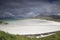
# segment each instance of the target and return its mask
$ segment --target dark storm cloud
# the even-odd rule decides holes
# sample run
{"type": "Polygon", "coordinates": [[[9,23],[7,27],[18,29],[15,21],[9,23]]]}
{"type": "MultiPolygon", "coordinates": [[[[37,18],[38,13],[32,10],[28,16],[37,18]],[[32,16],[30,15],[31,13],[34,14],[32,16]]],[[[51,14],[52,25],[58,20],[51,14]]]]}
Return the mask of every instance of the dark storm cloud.
{"type": "Polygon", "coordinates": [[[0,18],[8,18],[6,17],[10,18],[10,17],[14,18],[18,18],[31,17],[36,16],[42,14],[48,14],[46,15],[53,14],[59,14],[60,12],[60,1],[56,1],[56,0],[55,1],[53,0],[53,2],[50,0],[0,0],[0,18]],[[51,4],[51,2],[52,2],[52,3],[51,4]]]}

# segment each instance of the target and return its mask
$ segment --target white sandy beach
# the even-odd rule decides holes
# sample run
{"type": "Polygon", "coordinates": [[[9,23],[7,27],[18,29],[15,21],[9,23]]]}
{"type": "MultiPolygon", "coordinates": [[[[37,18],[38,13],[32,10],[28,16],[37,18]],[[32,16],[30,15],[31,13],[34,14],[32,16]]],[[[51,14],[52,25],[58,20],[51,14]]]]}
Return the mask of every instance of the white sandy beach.
{"type": "Polygon", "coordinates": [[[56,31],[60,30],[60,23],[58,22],[45,20],[39,19],[23,19],[25,20],[12,21],[8,21],[8,24],[6,25],[0,25],[0,30],[2,30],[9,33],[14,34],[26,35],[27,34],[39,34],[43,33],[56,31]]]}

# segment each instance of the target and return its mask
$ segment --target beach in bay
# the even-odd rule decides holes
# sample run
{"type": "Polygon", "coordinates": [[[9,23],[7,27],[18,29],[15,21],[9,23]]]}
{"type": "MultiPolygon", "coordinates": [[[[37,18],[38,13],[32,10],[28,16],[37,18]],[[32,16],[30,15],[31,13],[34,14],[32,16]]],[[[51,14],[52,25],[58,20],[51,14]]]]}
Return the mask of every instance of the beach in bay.
{"type": "Polygon", "coordinates": [[[58,22],[46,20],[40,19],[26,19],[22,20],[18,20],[8,21],[4,21],[8,23],[7,25],[1,24],[0,26],[0,30],[7,32],[11,34],[18,34],[23,35],[34,34],[38,34],[50,32],[59,31],[60,29],[60,23],[58,22]]]}

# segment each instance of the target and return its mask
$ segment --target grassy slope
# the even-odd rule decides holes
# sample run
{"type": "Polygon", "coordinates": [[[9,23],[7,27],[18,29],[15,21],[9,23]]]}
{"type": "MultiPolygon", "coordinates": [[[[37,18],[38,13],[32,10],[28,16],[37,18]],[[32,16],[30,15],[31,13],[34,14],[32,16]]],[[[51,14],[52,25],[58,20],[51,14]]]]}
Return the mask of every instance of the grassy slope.
{"type": "Polygon", "coordinates": [[[18,35],[14,35],[6,33],[2,31],[0,31],[0,40],[60,40],[60,32],[56,32],[56,34],[46,37],[42,38],[29,38],[25,36],[18,35]]]}

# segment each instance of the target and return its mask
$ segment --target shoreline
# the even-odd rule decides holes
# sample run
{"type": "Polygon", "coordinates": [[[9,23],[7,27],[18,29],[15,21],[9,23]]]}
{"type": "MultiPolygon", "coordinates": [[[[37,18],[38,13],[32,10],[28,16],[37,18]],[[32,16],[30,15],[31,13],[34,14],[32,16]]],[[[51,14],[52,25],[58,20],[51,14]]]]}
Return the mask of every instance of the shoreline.
{"type": "MultiPolygon", "coordinates": [[[[13,21],[13,22],[10,21],[7,25],[0,25],[0,29],[5,31],[9,33],[12,33],[12,34],[21,34],[22,35],[22,34],[25,34],[26,35],[28,33],[28,34],[31,33],[31,34],[38,33],[38,34],[43,32],[50,32],[50,30],[53,31],[55,30],[56,31],[56,30],[60,30],[60,27],[57,27],[60,26],[60,23],[58,23],[58,22],[56,23],[56,22],[52,21],[49,22],[48,20],[47,23],[40,23],[39,21],[44,21],[44,20],[36,19],[36,20],[35,19],[25,19],[25,20],[21,20],[21,21],[13,21]],[[1,26],[3,26],[1,27],[1,26]],[[43,30],[43,29],[45,29],[43,30]],[[31,31],[29,32],[29,31],[31,31]],[[35,21],[34,20],[35,20],[35,21]],[[38,21],[38,22],[37,21],[38,21]],[[55,26],[56,25],[56,26],[55,26]],[[41,27],[40,26],[41,26],[41,27]],[[46,29],[46,30],[45,30],[46,29]]],[[[46,21],[46,20],[45,20],[46,21]]]]}

